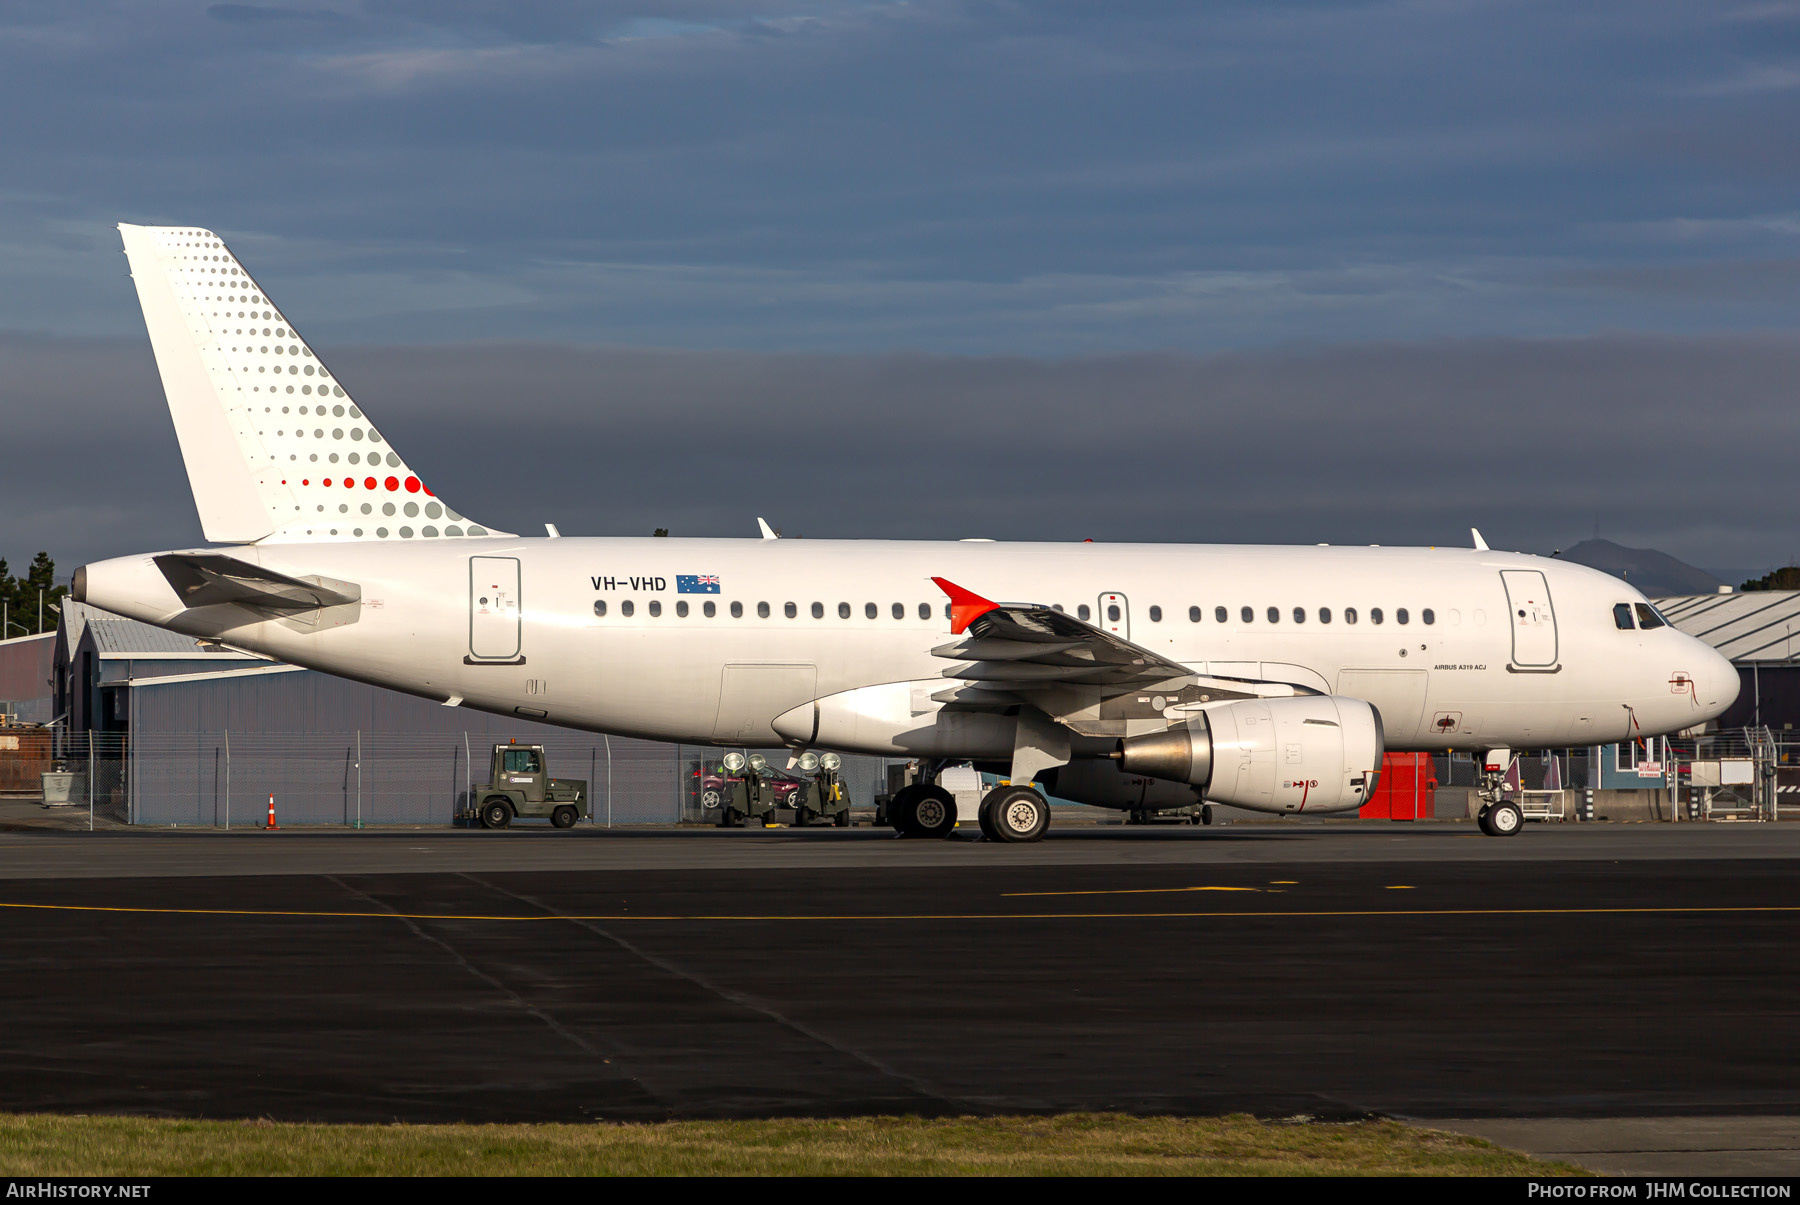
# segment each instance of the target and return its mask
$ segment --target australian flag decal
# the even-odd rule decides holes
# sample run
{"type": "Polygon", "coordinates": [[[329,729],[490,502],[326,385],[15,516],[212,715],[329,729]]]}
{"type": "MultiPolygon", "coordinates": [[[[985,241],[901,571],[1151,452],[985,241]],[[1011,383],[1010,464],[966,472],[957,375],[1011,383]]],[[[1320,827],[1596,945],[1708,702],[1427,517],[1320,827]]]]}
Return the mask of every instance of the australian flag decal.
{"type": "Polygon", "coordinates": [[[719,575],[676,575],[677,593],[686,594],[719,594],[721,589],[719,575]]]}

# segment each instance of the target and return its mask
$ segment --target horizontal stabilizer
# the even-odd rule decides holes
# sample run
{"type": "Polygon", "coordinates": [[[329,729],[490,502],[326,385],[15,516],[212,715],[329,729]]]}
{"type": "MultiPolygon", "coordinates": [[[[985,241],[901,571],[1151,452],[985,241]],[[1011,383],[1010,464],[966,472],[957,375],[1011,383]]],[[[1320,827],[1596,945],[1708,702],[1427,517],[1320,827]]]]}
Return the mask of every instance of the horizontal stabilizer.
{"type": "Polygon", "coordinates": [[[186,608],[233,604],[269,611],[295,613],[358,603],[361,589],[352,583],[294,578],[228,556],[216,554],[162,554],[153,559],[186,608]]]}

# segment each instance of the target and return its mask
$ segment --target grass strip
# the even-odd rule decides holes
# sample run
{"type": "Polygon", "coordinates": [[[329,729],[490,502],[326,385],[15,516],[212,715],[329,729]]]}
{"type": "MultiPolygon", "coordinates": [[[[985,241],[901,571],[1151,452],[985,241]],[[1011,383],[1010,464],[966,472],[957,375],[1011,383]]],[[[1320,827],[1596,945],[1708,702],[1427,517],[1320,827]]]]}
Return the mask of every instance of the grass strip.
{"type": "Polygon", "coordinates": [[[1054,1116],[927,1118],[895,1117],[565,1124],[350,1125],[50,1115],[0,1115],[0,1176],[342,1176],[999,1175],[1460,1175],[1501,1176],[1582,1174],[1579,1168],[1534,1159],[1475,1138],[1383,1121],[1347,1123],[1267,1122],[1243,1115],[1209,1118],[1139,1117],[1116,1114],[1069,1114],[1054,1116]]]}

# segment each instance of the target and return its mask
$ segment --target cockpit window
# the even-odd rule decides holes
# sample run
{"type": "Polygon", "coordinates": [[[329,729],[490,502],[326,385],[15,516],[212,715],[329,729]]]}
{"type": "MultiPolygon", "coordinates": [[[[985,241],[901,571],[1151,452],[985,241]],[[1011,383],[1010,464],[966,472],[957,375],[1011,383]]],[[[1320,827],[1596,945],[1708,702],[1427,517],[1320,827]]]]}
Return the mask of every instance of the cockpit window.
{"type": "Polygon", "coordinates": [[[1646,630],[1666,626],[1666,621],[1653,607],[1646,603],[1634,604],[1638,620],[1639,627],[1646,630]]]}
{"type": "Polygon", "coordinates": [[[1620,630],[1630,631],[1634,629],[1631,604],[1621,603],[1614,605],[1612,610],[1616,627],[1620,630]]]}

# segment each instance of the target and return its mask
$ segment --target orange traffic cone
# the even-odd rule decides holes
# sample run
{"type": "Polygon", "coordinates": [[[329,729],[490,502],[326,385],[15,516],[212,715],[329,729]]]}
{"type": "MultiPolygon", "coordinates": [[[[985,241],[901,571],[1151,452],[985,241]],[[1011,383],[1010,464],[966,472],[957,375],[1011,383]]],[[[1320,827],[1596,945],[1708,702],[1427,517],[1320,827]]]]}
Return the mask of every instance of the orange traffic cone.
{"type": "Polygon", "coordinates": [[[272,792],[269,796],[268,814],[266,828],[268,830],[278,830],[279,827],[276,821],[276,817],[274,799],[272,792]]]}

